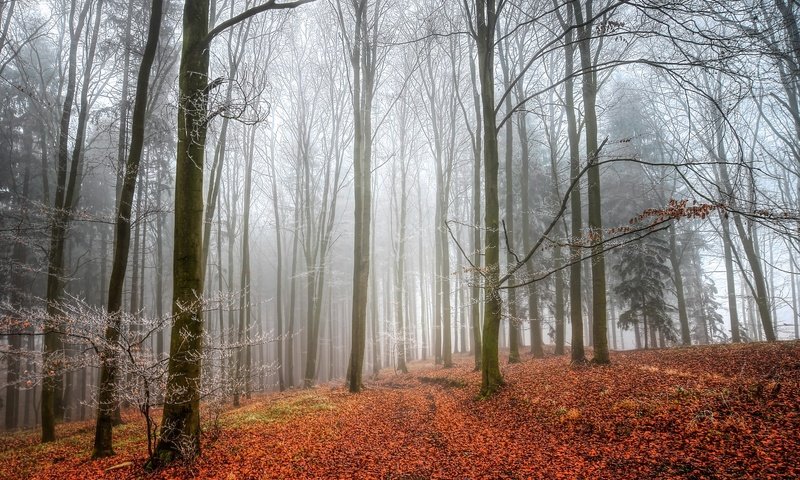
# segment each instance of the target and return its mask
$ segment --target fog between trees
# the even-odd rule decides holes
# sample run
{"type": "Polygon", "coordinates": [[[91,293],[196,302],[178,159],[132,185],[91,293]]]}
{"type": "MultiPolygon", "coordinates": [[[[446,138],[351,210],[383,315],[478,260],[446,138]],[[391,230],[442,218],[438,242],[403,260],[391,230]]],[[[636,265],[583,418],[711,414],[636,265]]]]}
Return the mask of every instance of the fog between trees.
{"type": "Polygon", "coordinates": [[[147,419],[153,467],[199,452],[200,404],[218,407],[258,393],[342,380],[353,393],[382,368],[406,373],[409,362],[429,359],[447,369],[457,354],[473,356],[487,397],[503,386],[499,351],[519,362],[521,355],[570,354],[573,362],[608,363],[610,350],[798,338],[797,238],[800,142],[800,36],[795,2],[774,1],[454,0],[395,2],[381,0],[122,2],[116,0],[44,1],[8,0],[0,3],[0,269],[2,402],[6,429],[41,427],[43,441],[54,440],[54,422],[97,417],[94,456],[112,454],[111,431],[121,408],[137,407],[147,419]]]}

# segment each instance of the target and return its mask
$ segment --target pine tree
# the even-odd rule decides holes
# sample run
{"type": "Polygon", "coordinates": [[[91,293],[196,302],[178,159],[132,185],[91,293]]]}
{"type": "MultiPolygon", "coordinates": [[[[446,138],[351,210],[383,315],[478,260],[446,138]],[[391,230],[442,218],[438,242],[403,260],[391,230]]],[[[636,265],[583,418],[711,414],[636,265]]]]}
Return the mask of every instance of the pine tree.
{"type": "Polygon", "coordinates": [[[614,267],[622,279],[613,291],[630,307],[620,315],[619,326],[626,329],[637,324],[643,325],[645,336],[645,349],[651,344],[655,344],[656,332],[661,332],[667,340],[675,341],[676,337],[669,312],[671,308],[665,300],[665,283],[671,274],[666,262],[669,252],[667,241],[657,234],[652,234],[629,247],[619,250],[620,262],[614,267]],[[648,331],[651,340],[648,344],[648,331]]]}

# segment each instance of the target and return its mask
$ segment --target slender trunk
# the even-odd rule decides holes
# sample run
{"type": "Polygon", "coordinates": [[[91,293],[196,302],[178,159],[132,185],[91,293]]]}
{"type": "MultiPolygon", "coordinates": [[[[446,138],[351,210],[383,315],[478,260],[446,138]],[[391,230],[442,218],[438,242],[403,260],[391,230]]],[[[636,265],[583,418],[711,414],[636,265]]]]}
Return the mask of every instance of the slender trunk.
{"type": "MultiPolygon", "coordinates": [[[[141,229],[142,223],[141,219],[142,207],[143,176],[143,169],[139,169],[137,183],[141,186],[136,191],[136,200],[135,213],[139,217],[135,223],[133,235],[132,264],[130,299],[128,311],[132,317],[137,317],[140,309],[139,291],[140,277],[140,249],[141,229]]],[[[135,330],[135,325],[130,327],[135,330]]]]}
{"type": "MultiPolygon", "coordinates": [[[[163,322],[164,316],[163,300],[165,295],[164,288],[164,256],[163,247],[164,241],[163,237],[164,221],[165,214],[162,211],[163,205],[162,200],[163,190],[158,186],[156,197],[156,249],[155,282],[155,296],[154,300],[157,320],[160,326],[156,334],[156,358],[160,361],[164,352],[164,329],[161,322],[163,322]]],[[[159,165],[159,173],[162,169],[159,165]]]]}
{"type": "Polygon", "coordinates": [[[752,280],[755,289],[754,298],[766,341],[771,342],[776,341],[776,336],[771,317],[766,281],[761,264],[760,256],[757,252],[753,236],[747,234],[740,215],[734,214],[734,223],[736,227],[749,264],[751,268],[753,277],[752,280]]]}
{"type": "MultiPolygon", "coordinates": [[[[235,265],[234,260],[234,249],[235,245],[238,213],[238,169],[229,163],[228,167],[234,169],[229,180],[228,191],[229,195],[226,224],[227,248],[227,264],[228,314],[229,343],[232,348],[230,354],[228,367],[232,385],[233,401],[234,406],[240,406],[241,380],[239,369],[241,348],[240,330],[235,310],[231,304],[234,297],[237,293],[234,286],[235,265]]],[[[242,294],[243,285],[240,285],[238,295],[242,294]]]]}
{"type": "MultiPolygon", "coordinates": [[[[58,367],[62,354],[63,342],[59,333],[61,312],[58,304],[62,298],[64,286],[64,251],[67,232],[71,214],[77,200],[76,190],[78,172],[81,168],[83,139],[88,113],[85,108],[88,102],[81,101],[83,109],[79,115],[78,128],[73,153],[68,172],[70,125],[76,85],[77,69],[77,50],[84,24],[90,9],[91,2],[86,2],[78,15],[77,27],[70,31],[68,78],[60,122],[57,168],[57,179],[53,219],[50,226],[50,247],[48,253],[48,268],[46,294],[47,306],[47,320],[44,327],[43,355],[45,376],[43,381],[41,398],[42,442],[55,441],[55,425],[56,417],[63,412],[61,371],[58,367]]],[[[91,55],[87,56],[85,82],[87,82],[92,68],[96,36],[94,34],[90,51],[91,55]]],[[[67,27],[72,29],[76,12],[76,6],[73,2],[67,27]]],[[[98,8],[95,26],[99,26],[101,8],[98,8]]],[[[84,94],[88,94],[88,85],[84,85],[81,96],[83,101],[84,94]]]]}
{"type": "Polygon", "coordinates": [[[406,363],[406,322],[404,305],[405,297],[405,257],[406,235],[407,199],[407,173],[405,153],[405,128],[400,133],[401,150],[403,153],[399,160],[401,164],[399,230],[399,234],[397,242],[397,255],[395,263],[395,270],[396,274],[395,283],[396,327],[398,336],[397,355],[397,369],[404,373],[409,372],[406,363]]]}
{"type": "Polygon", "coordinates": [[[613,295],[609,299],[609,310],[611,318],[610,323],[610,330],[611,343],[613,350],[618,350],[617,341],[617,331],[615,319],[617,318],[616,308],[613,295]]]}
{"type": "Polygon", "coordinates": [[[764,267],[769,269],[769,284],[768,284],[770,295],[769,297],[771,309],[771,316],[773,324],[773,328],[776,334],[777,339],[779,328],[778,324],[777,313],[776,290],[775,283],[774,243],[769,241],[769,265],[764,267]]]}
{"type": "Polygon", "coordinates": [[[238,341],[239,345],[237,359],[237,383],[249,399],[251,393],[250,370],[251,351],[250,346],[251,298],[250,273],[250,256],[249,233],[253,159],[254,161],[255,137],[256,128],[251,127],[249,142],[244,146],[247,158],[247,164],[245,169],[241,249],[240,295],[239,310],[239,330],[238,341]]]}
{"type": "MultiPolygon", "coordinates": [[[[599,150],[597,132],[596,98],[597,94],[597,76],[592,60],[591,46],[592,28],[591,22],[592,16],[591,2],[586,2],[586,24],[578,28],[578,44],[583,72],[582,77],[584,112],[584,121],[586,129],[586,147],[587,161],[592,165],[587,172],[589,214],[588,223],[592,245],[591,251],[592,255],[591,267],[592,279],[592,333],[594,349],[593,363],[602,364],[610,363],[608,348],[607,329],[605,262],[602,243],[603,238],[600,172],[598,161],[599,150]]],[[[579,2],[575,1],[573,10],[578,26],[585,22],[579,2]]]]}
{"type": "MultiPolygon", "coordinates": [[[[380,328],[380,323],[378,309],[378,301],[377,282],[374,277],[369,281],[370,295],[369,303],[371,327],[372,365],[372,372],[373,376],[377,376],[382,368],[381,355],[380,328]]],[[[374,256],[374,232],[371,239],[372,245],[371,251],[374,256]]]]}
{"type": "MultiPolygon", "coordinates": [[[[570,302],[571,340],[571,361],[575,364],[586,363],[583,335],[582,294],[582,268],[580,260],[582,256],[581,250],[582,236],[582,213],[581,190],[578,183],[570,194],[571,226],[570,257],[570,289],[569,294],[570,302]]],[[[567,119],[570,159],[570,179],[571,183],[579,182],[580,162],[579,145],[580,137],[574,100],[574,83],[573,79],[574,69],[573,61],[574,57],[573,31],[570,27],[565,34],[565,111],[567,119]]],[[[572,23],[573,11],[573,3],[568,4],[569,22],[572,23]]]]}
{"type": "Polygon", "coordinates": [[[421,359],[426,360],[429,353],[429,340],[428,303],[426,291],[428,291],[427,284],[424,273],[425,272],[424,263],[425,251],[423,248],[423,235],[424,229],[422,225],[423,218],[421,198],[418,198],[418,202],[420,226],[418,234],[418,271],[420,295],[421,331],[421,359]]]}
{"type": "Polygon", "coordinates": [[[504,384],[499,365],[499,337],[502,314],[502,305],[499,292],[499,218],[498,175],[499,163],[494,92],[494,42],[497,17],[494,0],[476,0],[478,62],[483,116],[485,195],[486,200],[485,225],[486,230],[484,247],[485,263],[485,302],[482,352],[482,375],[481,394],[486,397],[497,391],[504,384]]]}
{"type": "Polygon", "coordinates": [[[797,269],[794,253],[790,249],[790,277],[792,296],[792,316],[794,328],[794,335],[795,339],[800,339],[800,314],[798,302],[797,285],[797,281],[796,277],[797,269]]]}
{"type": "Polygon", "coordinates": [[[287,388],[293,388],[295,376],[294,369],[294,359],[295,355],[294,351],[295,341],[294,335],[295,329],[295,325],[297,277],[297,264],[299,236],[298,233],[299,223],[298,212],[295,208],[295,229],[293,233],[292,256],[292,261],[290,279],[289,310],[289,319],[287,329],[288,340],[287,345],[286,360],[287,364],[286,373],[286,380],[287,388]]]}
{"type": "Polygon", "coordinates": [[[450,264],[449,244],[446,231],[444,224],[446,220],[446,209],[443,209],[442,223],[438,225],[437,232],[439,237],[441,258],[440,256],[441,265],[440,269],[441,283],[442,315],[442,320],[440,333],[441,337],[441,354],[442,364],[444,368],[449,368],[453,366],[452,355],[452,327],[451,323],[452,315],[451,301],[450,264]]]}
{"type": "MultiPolygon", "coordinates": [[[[232,340],[232,325],[226,328],[225,323],[225,303],[222,299],[224,284],[224,271],[222,258],[222,245],[223,241],[222,226],[223,225],[221,207],[217,211],[216,246],[217,260],[217,290],[216,294],[219,298],[217,309],[217,313],[219,329],[219,337],[218,342],[223,349],[227,349],[227,353],[229,356],[232,340]]],[[[223,394],[230,390],[230,378],[224,354],[221,359],[220,364],[220,380],[223,387],[223,394]]]]}
{"type": "MultiPolygon", "coordinates": [[[[515,232],[514,227],[513,178],[513,122],[510,116],[505,128],[505,161],[504,165],[505,187],[505,234],[510,245],[506,245],[506,264],[511,265],[515,264],[514,249],[515,232]]],[[[507,289],[507,304],[509,331],[509,363],[516,363],[520,361],[519,345],[520,341],[520,326],[515,289],[507,289]]],[[[498,42],[499,57],[504,80],[505,89],[509,88],[511,81],[506,53],[505,42],[498,42]]],[[[512,104],[511,95],[507,95],[505,105],[507,115],[512,115],[512,104]]],[[[514,283],[514,276],[509,279],[509,283],[514,283]]],[[[523,190],[522,195],[526,196],[527,192],[523,190]]],[[[524,204],[525,198],[523,198],[523,209],[525,208],[524,204]]]]}
{"type": "MultiPolygon", "coordinates": [[[[473,156],[472,189],[472,221],[473,225],[472,244],[472,261],[474,268],[480,270],[482,257],[481,252],[482,241],[481,236],[481,148],[482,144],[481,135],[482,126],[481,117],[481,106],[479,90],[476,80],[477,76],[475,62],[472,53],[472,43],[470,43],[470,74],[475,112],[475,134],[472,143],[473,156]]],[[[479,276],[477,272],[473,272],[474,279],[472,283],[471,294],[471,322],[473,345],[472,345],[475,363],[474,370],[481,371],[482,347],[481,302],[481,290],[479,282],[479,276]]]]}
{"type": "MultiPolygon", "coordinates": [[[[458,293],[459,305],[457,317],[459,320],[459,334],[460,340],[458,352],[462,353],[467,353],[469,348],[468,345],[466,311],[467,311],[466,294],[466,290],[461,275],[459,275],[457,289],[458,293]]],[[[463,264],[462,255],[457,255],[457,270],[459,274],[463,274],[463,264]]]]}
{"type": "Polygon", "coordinates": [[[735,274],[733,264],[733,259],[730,233],[730,229],[727,216],[722,215],[721,220],[723,232],[722,238],[725,268],[726,274],[726,283],[728,306],[730,321],[732,340],[735,343],[741,342],[740,325],[737,307],[735,285],[735,274]]]}
{"type": "MultiPolygon", "coordinates": [[[[22,369],[22,336],[24,329],[21,320],[18,325],[14,321],[9,321],[10,332],[7,359],[6,383],[5,392],[5,415],[4,422],[6,430],[13,430],[18,426],[20,397],[19,382],[22,369]]],[[[10,276],[11,280],[11,305],[13,309],[21,309],[23,305],[23,292],[25,292],[28,280],[25,270],[28,255],[25,243],[21,241],[15,241],[13,245],[10,276]]],[[[22,221],[27,221],[26,211],[29,200],[30,166],[32,162],[25,162],[25,171],[23,179],[22,193],[20,201],[24,205],[22,211],[23,216],[22,221]]],[[[26,127],[23,139],[23,149],[32,161],[33,152],[32,144],[33,140],[31,130],[26,127]]]]}
{"type": "MultiPolygon", "coordinates": [[[[371,159],[372,137],[371,112],[377,61],[375,57],[377,20],[373,19],[373,26],[367,25],[367,1],[359,0],[356,6],[354,36],[350,56],[353,78],[352,102],[354,113],[354,188],[355,192],[353,289],[352,312],[351,349],[347,375],[347,384],[351,392],[356,393],[362,389],[362,373],[365,353],[367,296],[370,272],[370,229],[372,193],[371,188],[371,159]]],[[[373,7],[376,16],[380,10],[380,1],[376,1],[373,7]]]]}
{"type": "MultiPolygon", "coordinates": [[[[558,269],[555,273],[555,297],[554,301],[555,343],[554,354],[559,355],[564,355],[565,339],[565,315],[564,294],[565,286],[564,273],[561,267],[563,263],[563,252],[560,245],[554,245],[553,250],[553,266],[558,269]]],[[[551,120],[550,145],[550,161],[552,180],[552,199],[553,205],[558,205],[562,199],[559,190],[559,178],[557,164],[558,155],[556,141],[557,135],[554,124],[555,120],[555,105],[550,105],[549,114],[551,120]]],[[[527,127],[524,131],[520,130],[520,137],[524,135],[527,139],[527,127]]],[[[523,152],[527,151],[527,140],[523,142],[523,152]]],[[[533,275],[532,265],[529,265],[529,275],[533,275]]],[[[529,204],[523,211],[531,212],[529,204]]],[[[541,339],[541,325],[539,325],[539,335],[541,339]]],[[[566,235],[566,227],[564,223],[564,235],[566,235]]],[[[527,250],[531,246],[526,246],[527,250]]],[[[527,212],[524,218],[528,216],[527,212]]]]}
{"type": "Polygon", "coordinates": [[[677,245],[676,233],[674,223],[669,226],[669,235],[670,249],[669,258],[673,274],[673,280],[676,291],[682,345],[687,346],[691,344],[691,338],[682,277],[681,270],[681,263],[677,245]]]}
{"type": "MultiPolygon", "coordinates": [[[[776,340],[775,331],[772,323],[765,277],[762,268],[761,259],[756,246],[756,238],[753,231],[748,231],[740,214],[732,213],[734,223],[747,259],[752,272],[752,284],[754,289],[753,293],[766,339],[771,342],[776,340]]],[[[724,162],[727,156],[724,140],[724,124],[720,114],[716,112],[714,119],[714,125],[715,153],[719,161],[724,162]]],[[[732,183],[725,164],[720,163],[717,169],[721,182],[729,201],[734,202],[732,183]]]]}
{"type": "MultiPolygon", "coordinates": [[[[442,255],[441,248],[442,247],[438,233],[434,233],[435,241],[434,263],[433,267],[434,283],[435,290],[434,295],[433,336],[434,358],[434,362],[437,366],[442,363],[441,341],[441,327],[443,318],[443,294],[441,260],[442,255]]],[[[434,224],[438,227],[441,216],[439,203],[437,198],[437,204],[434,224]]]]}
{"type": "Polygon", "coordinates": [[[125,51],[123,61],[121,96],[119,103],[119,125],[117,153],[117,170],[116,199],[115,206],[119,206],[124,180],[124,176],[127,169],[126,162],[128,127],[128,104],[130,76],[130,61],[132,45],[131,34],[131,27],[133,12],[133,5],[128,4],[125,24],[124,37],[124,47],[125,51]]]}
{"type": "Polygon", "coordinates": [[[283,254],[281,224],[281,218],[278,200],[277,183],[277,172],[275,166],[275,148],[276,132],[273,130],[270,142],[270,152],[269,157],[271,176],[272,202],[275,219],[275,229],[277,258],[276,281],[276,325],[279,391],[283,391],[287,388],[284,379],[286,367],[284,355],[284,344],[286,341],[283,330],[283,292],[282,288],[283,280],[283,254]]]}

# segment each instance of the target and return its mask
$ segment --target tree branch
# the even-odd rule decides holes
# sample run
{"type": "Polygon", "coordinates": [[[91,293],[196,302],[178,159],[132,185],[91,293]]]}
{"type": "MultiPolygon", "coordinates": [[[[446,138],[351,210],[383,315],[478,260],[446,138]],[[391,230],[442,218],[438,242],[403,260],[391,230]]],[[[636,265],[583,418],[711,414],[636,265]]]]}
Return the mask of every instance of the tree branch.
{"type": "Polygon", "coordinates": [[[219,24],[210,31],[203,42],[207,47],[215,37],[227,29],[255,15],[268,10],[291,9],[298,7],[304,4],[312,2],[316,0],[297,0],[285,3],[276,3],[277,0],[269,0],[265,3],[251,8],[219,24]]]}

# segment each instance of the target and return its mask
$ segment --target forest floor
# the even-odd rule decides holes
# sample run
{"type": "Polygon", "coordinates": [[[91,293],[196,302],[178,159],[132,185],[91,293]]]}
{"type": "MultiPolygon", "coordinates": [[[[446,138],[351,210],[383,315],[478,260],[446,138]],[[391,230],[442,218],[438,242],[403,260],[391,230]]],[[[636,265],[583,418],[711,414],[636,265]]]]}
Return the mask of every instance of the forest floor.
{"type": "Polygon", "coordinates": [[[117,456],[97,461],[89,460],[93,435],[92,422],[58,425],[58,442],[38,445],[38,432],[26,431],[0,436],[0,478],[217,478],[231,480],[249,478],[371,478],[394,479],[463,478],[554,478],[633,479],[656,478],[800,478],[800,341],[769,344],[731,345],[612,353],[612,366],[571,368],[568,357],[548,355],[544,360],[525,357],[522,363],[502,366],[507,386],[490,399],[477,399],[480,381],[470,356],[456,355],[456,367],[445,370],[423,362],[413,362],[408,376],[385,370],[359,395],[348,394],[341,384],[256,397],[218,417],[218,429],[208,422],[205,427],[202,456],[192,463],[174,465],[155,474],[147,474],[140,468],[147,454],[143,422],[131,413],[127,423],[114,431],[117,456]]]}

